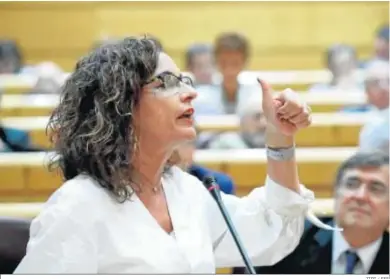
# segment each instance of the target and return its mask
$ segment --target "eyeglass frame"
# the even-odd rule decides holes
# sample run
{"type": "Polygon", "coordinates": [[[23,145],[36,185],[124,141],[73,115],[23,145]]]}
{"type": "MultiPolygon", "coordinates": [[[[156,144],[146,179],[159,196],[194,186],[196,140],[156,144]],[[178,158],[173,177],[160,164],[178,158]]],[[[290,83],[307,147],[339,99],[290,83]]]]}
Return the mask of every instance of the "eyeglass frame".
{"type": "MultiPolygon", "coordinates": [[[[188,76],[185,76],[181,74],[178,76],[173,73],[169,71],[165,71],[153,77],[147,81],[144,85],[145,86],[149,85],[154,82],[158,81],[162,83],[161,84],[155,88],[151,88],[152,91],[157,95],[156,91],[161,90],[168,91],[171,89],[178,87],[179,89],[183,89],[188,90],[189,88],[187,87],[194,88],[194,83],[192,79],[188,76]],[[167,89],[167,81],[163,79],[166,77],[172,77],[178,81],[178,85],[180,85],[180,87],[176,86],[169,86],[167,89]],[[160,88],[160,86],[165,86],[165,88],[160,88]]],[[[169,96],[179,94],[182,92],[174,92],[170,94],[167,95],[169,96]]]]}
{"type": "Polygon", "coordinates": [[[384,196],[388,198],[389,192],[389,188],[387,187],[382,183],[375,181],[368,183],[368,184],[358,178],[353,176],[353,177],[344,178],[339,185],[339,189],[343,191],[354,192],[360,191],[362,186],[366,183],[367,190],[370,195],[376,197],[376,198],[380,198],[384,196]],[[354,186],[349,185],[349,181],[350,183],[351,181],[355,182],[359,181],[359,185],[352,185],[354,186]],[[374,190],[375,186],[378,186],[383,187],[379,190],[381,191],[374,190]]]}

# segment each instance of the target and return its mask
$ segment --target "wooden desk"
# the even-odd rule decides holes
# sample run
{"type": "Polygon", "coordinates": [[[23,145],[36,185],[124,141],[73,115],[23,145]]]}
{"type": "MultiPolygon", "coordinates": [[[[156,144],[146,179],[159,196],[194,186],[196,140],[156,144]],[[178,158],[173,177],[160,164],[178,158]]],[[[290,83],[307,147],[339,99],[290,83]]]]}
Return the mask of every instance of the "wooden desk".
{"type": "Polygon", "coordinates": [[[0,116],[5,117],[13,117],[22,116],[26,117],[39,116],[49,116],[59,101],[59,95],[53,94],[54,95],[48,94],[7,94],[2,96],[0,100],[0,116]]]}
{"type": "Polygon", "coordinates": [[[41,201],[46,199],[51,192],[61,185],[61,177],[55,172],[48,172],[48,164],[51,154],[47,153],[33,153],[0,153],[0,202],[9,201],[19,201],[23,202],[28,201],[41,201]]]}
{"type": "MultiPolygon", "coordinates": [[[[2,97],[0,103],[1,107],[0,112],[0,116],[4,117],[29,116],[49,116],[59,101],[59,95],[41,94],[26,95],[22,94],[17,94],[13,95],[7,94],[2,97]]],[[[301,92],[302,98],[309,104],[314,112],[335,112],[346,106],[350,106],[361,105],[367,102],[364,94],[349,93],[343,92],[335,92],[331,91],[329,92],[325,92],[311,93],[301,92]]]]}
{"type": "MultiPolygon", "coordinates": [[[[57,187],[61,185],[61,179],[57,172],[48,172],[46,167],[48,160],[52,154],[46,153],[0,153],[0,202],[11,201],[26,202],[45,200],[57,187]]],[[[264,149],[256,149],[252,150],[216,151],[205,150],[196,151],[194,160],[200,164],[215,170],[224,172],[231,176],[237,186],[237,194],[241,196],[246,194],[254,188],[264,183],[266,175],[266,157],[264,149]]],[[[302,183],[309,186],[320,197],[330,197],[332,194],[332,185],[335,174],[338,167],[343,161],[355,153],[356,148],[299,148],[296,153],[300,176],[302,183]]]]}
{"type": "MultiPolygon", "coordinates": [[[[244,150],[229,150],[228,152],[220,150],[200,150],[195,153],[195,161],[214,169],[219,170],[229,175],[234,181],[237,186],[237,195],[241,196],[247,194],[255,187],[263,184],[266,177],[266,154],[264,149],[248,149],[244,150]]],[[[332,196],[334,179],[337,170],[340,164],[356,152],[357,148],[345,148],[340,147],[336,148],[301,148],[297,149],[296,155],[299,168],[299,173],[301,182],[309,187],[315,192],[318,197],[327,198],[332,196]]]]}
{"type": "MultiPolygon", "coordinates": [[[[322,146],[326,147],[333,146],[357,146],[360,132],[363,125],[372,119],[372,113],[313,113],[313,123],[309,128],[301,130],[297,135],[296,138],[297,145],[301,147],[311,147],[322,146]]],[[[239,128],[239,118],[235,115],[229,115],[225,116],[198,117],[196,122],[200,131],[237,131],[239,128]]]]}
{"type": "MultiPolygon", "coordinates": [[[[279,71],[245,71],[240,74],[238,78],[241,84],[251,84],[255,83],[258,76],[269,82],[275,90],[281,90],[287,88],[291,88],[300,91],[306,91],[312,84],[329,82],[331,78],[329,71],[324,69],[325,70],[301,70],[279,71]]],[[[36,83],[37,77],[32,75],[21,74],[23,75],[4,75],[0,76],[0,83],[6,94],[21,94],[28,92],[34,85],[36,83]]],[[[362,70],[357,70],[356,75],[362,78],[363,74],[362,70]]],[[[66,72],[63,76],[64,81],[70,74],[66,72]]],[[[217,75],[216,79],[218,79],[217,75]]]]}
{"type": "MultiPolygon", "coordinates": [[[[361,113],[357,114],[349,113],[315,113],[313,116],[313,122],[312,126],[299,132],[296,138],[297,146],[304,147],[316,147],[321,146],[326,147],[349,146],[357,146],[361,127],[372,118],[370,113],[361,113]]],[[[34,144],[48,148],[51,146],[48,138],[46,134],[46,128],[48,121],[48,117],[8,117],[1,120],[4,127],[12,127],[27,131],[29,133],[34,144]]],[[[196,122],[200,131],[234,131],[239,129],[239,120],[237,116],[233,115],[226,115],[224,116],[218,116],[198,117],[196,122]]]]}

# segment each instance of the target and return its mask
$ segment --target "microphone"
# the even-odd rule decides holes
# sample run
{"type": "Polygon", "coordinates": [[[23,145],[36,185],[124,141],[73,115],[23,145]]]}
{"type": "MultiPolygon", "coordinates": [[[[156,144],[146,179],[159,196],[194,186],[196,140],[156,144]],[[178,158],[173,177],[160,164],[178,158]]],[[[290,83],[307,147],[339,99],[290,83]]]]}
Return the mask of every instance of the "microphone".
{"type": "Polygon", "coordinates": [[[255,270],[243,245],[234,226],[232,221],[226,208],[222,200],[219,187],[214,177],[210,176],[206,176],[203,181],[204,185],[210,193],[216,202],[221,212],[229,230],[241,255],[246,267],[247,271],[251,274],[256,274],[255,270]]]}

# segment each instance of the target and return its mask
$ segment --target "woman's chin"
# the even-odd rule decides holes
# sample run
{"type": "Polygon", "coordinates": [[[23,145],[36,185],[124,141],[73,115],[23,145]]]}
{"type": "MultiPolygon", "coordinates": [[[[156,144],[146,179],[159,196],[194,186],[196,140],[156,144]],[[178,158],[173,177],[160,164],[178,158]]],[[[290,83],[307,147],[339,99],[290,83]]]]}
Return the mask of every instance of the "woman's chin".
{"type": "Polygon", "coordinates": [[[196,131],[194,127],[180,127],[177,131],[177,137],[178,141],[191,141],[195,139],[196,139],[196,131]]]}

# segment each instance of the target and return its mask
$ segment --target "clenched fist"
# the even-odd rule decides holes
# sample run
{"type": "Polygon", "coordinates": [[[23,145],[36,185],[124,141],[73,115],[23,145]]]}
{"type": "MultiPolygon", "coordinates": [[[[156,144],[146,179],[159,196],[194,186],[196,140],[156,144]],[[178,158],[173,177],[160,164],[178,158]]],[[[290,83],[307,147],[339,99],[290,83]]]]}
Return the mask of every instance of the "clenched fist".
{"type": "Polygon", "coordinates": [[[286,89],[280,93],[275,94],[269,84],[263,80],[257,79],[262,89],[262,103],[263,111],[269,125],[270,124],[283,134],[287,136],[292,136],[300,129],[308,127],[312,123],[311,114],[311,108],[300,98],[299,94],[290,89],[286,89]]]}

